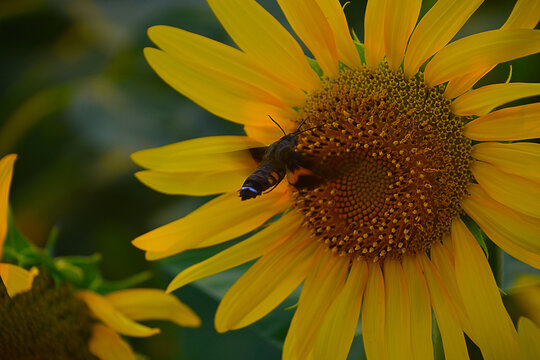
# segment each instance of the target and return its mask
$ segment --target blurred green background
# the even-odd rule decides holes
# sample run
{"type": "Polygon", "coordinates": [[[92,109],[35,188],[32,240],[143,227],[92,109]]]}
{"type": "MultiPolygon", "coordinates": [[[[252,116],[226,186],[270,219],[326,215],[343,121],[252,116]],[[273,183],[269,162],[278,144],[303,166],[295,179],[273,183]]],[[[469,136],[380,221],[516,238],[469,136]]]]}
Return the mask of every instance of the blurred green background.
{"type": "MultiPolygon", "coordinates": [[[[116,280],[149,269],[154,273],[153,280],[142,285],[164,288],[175,272],[215,252],[219,248],[189,252],[160,263],[148,263],[141,252],[129,243],[136,236],[185,215],[208,199],[165,195],[152,191],[136,181],[133,174],[137,169],[128,158],[132,152],[200,136],[243,133],[240,126],[218,119],[174,91],[155,75],[142,56],[142,48],[152,45],[145,34],[148,27],[161,24],[179,27],[233,45],[203,0],[2,0],[0,4],[0,35],[3,48],[0,60],[0,156],[14,152],[20,155],[16,163],[11,198],[16,223],[23,233],[37,245],[43,245],[53,226],[60,230],[56,255],[89,255],[96,252],[103,253],[102,269],[107,279],[116,280]]],[[[183,329],[164,323],[158,323],[164,332],[156,337],[132,340],[135,350],[153,359],[280,359],[280,344],[293,310],[284,310],[294,299],[278,309],[267,319],[246,329],[218,336],[213,329],[213,316],[220,296],[243,270],[237,269],[181,289],[175,293],[203,317],[204,326],[199,329],[183,329]]],[[[493,1],[487,0],[456,37],[501,27],[512,8],[514,1],[493,1]]],[[[536,55],[513,61],[513,81],[540,82],[538,67],[540,57],[536,55]]],[[[345,9],[350,25],[362,40],[365,1],[353,0],[345,9]]],[[[502,287],[508,287],[517,272],[531,270],[506,256],[502,287]]],[[[509,69],[508,64],[500,64],[480,84],[506,81],[509,69]]],[[[285,24],[284,18],[273,0],[258,1],[285,24]]],[[[354,359],[363,352],[357,340],[350,355],[354,359]]],[[[423,5],[422,14],[435,2],[428,1],[423,5]]]]}

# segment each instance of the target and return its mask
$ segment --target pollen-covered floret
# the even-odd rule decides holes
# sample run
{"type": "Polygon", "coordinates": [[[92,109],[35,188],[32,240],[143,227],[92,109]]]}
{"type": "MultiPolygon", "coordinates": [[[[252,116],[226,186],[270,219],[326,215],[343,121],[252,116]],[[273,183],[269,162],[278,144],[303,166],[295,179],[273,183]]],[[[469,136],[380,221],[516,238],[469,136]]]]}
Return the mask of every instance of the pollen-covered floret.
{"type": "Polygon", "coordinates": [[[451,114],[450,102],[443,94],[443,88],[428,88],[421,78],[405,79],[402,72],[393,72],[383,65],[377,70],[344,70],[339,78],[326,81],[322,90],[312,95],[303,109],[306,127],[323,126],[299,135],[298,151],[311,160],[317,166],[312,170],[324,179],[322,184],[314,189],[297,189],[294,196],[296,208],[304,214],[305,224],[311,228],[315,236],[327,245],[333,252],[354,257],[360,256],[378,261],[388,256],[399,257],[407,252],[425,251],[433,241],[439,241],[450,230],[451,220],[461,212],[460,205],[470,179],[471,143],[460,130],[467,119],[451,114]]]}

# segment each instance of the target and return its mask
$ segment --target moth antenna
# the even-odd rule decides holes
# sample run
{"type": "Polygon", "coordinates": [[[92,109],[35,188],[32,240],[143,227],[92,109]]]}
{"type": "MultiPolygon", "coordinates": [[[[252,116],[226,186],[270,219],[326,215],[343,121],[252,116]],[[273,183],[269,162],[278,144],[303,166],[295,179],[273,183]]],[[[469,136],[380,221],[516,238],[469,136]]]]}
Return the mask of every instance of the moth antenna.
{"type": "Polygon", "coordinates": [[[307,129],[304,130],[298,133],[299,134],[306,132],[310,130],[311,130],[323,127],[324,126],[326,125],[324,124],[317,126],[307,129]]]}
{"type": "Polygon", "coordinates": [[[299,131],[301,127],[305,122],[307,119],[307,118],[303,120],[298,127],[294,133],[294,134],[298,134],[299,131]]]}
{"type": "Polygon", "coordinates": [[[268,116],[272,121],[273,122],[280,128],[284,135],[287,135],[281,126],[269,115],[268,116]]]}

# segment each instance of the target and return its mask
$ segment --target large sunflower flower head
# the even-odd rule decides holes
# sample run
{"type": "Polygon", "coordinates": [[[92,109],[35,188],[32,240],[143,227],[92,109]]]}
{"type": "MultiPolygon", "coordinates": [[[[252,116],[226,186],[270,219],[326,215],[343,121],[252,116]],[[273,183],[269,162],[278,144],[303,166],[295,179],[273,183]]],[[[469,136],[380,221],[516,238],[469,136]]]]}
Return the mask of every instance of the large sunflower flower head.
{"type": "Polygon", "coordinates": [[[137,288],[126,288],[148,278],[144,273],[118,283],[103,281],[97,266],[100,256],[53,258],[48,251],[36,248],[26,241],[14,226],[12,219],[8,215],[8,196],[16,155],[8,155],[0,160],[0,248],[3,252],[0,264],[0,358],[12,360],[43,359],[96,359],[109,360],[118,359],[135,360],[135,354],[131,347],[121,336],[146,337],[159,333],[159,328],[151,328],[136,322],[147,320],[167,320],[182,326],[195,327],[200,326],[200,320],[194,312],[174,296],[157,289],[137,288]]]}
{"type": "Polygon", "coordinates": [[[197,195],[222,194],[183,218],[134,239],[134,245],[146,251],[147,259],[159,259],[188,250],[222,243],[258,229],[254,235],[179,273],[169,286],[168,292],[207,276],[258,259],[224,296],[215,315],[215,327],[221,332],[248,326],[273,310],[302,283],[301,295],[283,347],[284,359],[346,359],[360,318],[364,345],[368,359],[433,359],[432,313],[437,323],[447,359],[468,359],[466,336],[477,345],[486,359],[509,359],[519,357],[518,334],[500,298],[498,287],[480,244],[482,232],[503,251],[536,268],[540,268],[540,145],[522,140],[540,137],[540,104],[536,103],[493,110],[513,100],[540,94],[540,84],[510,82],[468,90],[498,63],[540,52],[540,31],[534,29],[540,18],[540,2],[519,0],[501,29],[476,34],[448,43],[483,1],[440,0],[418,21],[421,1],[369,0],[366,8],[364,44],[353,41],[340,3],[336,0],[277,0],[290,25],[314,58],[307,58],[290,33],[254,0],[207,0],[210,7],[239,49],[179,29],[163,26],[150,27],[149,36],[160,49],[145,48],[145,55],[152,68],[171,86],[215,115],[244,125],[246,136],[220,136],[195,139],[132,154],[134,161],[147,169],[136,174],[143,183],[163,193],[197,195]],[[283,148],[280,129],[267,118],[271,117],[298,141],[285,159],[273,155],[276,147],[283,148]],[[277,184],[272,191],[242,202],[237,191],[249,176],[254,195],[277,184]],[[271,145],[260,159],[254,148],[271,145]]]}

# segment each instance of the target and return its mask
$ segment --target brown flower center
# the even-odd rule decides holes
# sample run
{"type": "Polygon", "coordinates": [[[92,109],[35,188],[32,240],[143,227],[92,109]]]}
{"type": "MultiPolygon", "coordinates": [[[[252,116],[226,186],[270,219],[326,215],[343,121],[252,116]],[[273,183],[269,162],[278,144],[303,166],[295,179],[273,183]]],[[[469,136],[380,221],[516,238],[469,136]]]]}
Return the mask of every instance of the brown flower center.
{"type": "Polygon", "coordinates": [[[14,360],[51,359],[98,359],[88,351],[88,345],[91,334],[91,327],[93,323],[90,312],[86,305],[76,297],[71,286],[65,283],[57,286],[45,270],[41,270],[39,275],[35,278],[31,290],[16,295],[11,299],[8,295],[3,284],[0,280],[0,358],[14,360]]]}
{"type": "Polygon", "coordinates": [[[313,163],[313,171],[324,180],[315,188],[299,188],[294,192],[295,206],[305,215],[305,221],[316,236],[335,252],[356,257],[360,256],[378,261],[388,256],[399,257],[408,252],[426,251],[433,241],[439,241],[449,231],[452,219],[459,214],[461,202],[470,179],[471,143],[461,132],[465,119],[451,113],[449,100],[443,96],[443,88],[428,88],[420,78],[406,80],[402,72],[393,72],[383,66],[375,71],[364,69],[342,71],[339,78],[325,81],[323,90],[311,95],[303,109],[305,128],[323,126],[299,135],[297,150],[313,163]]]}

